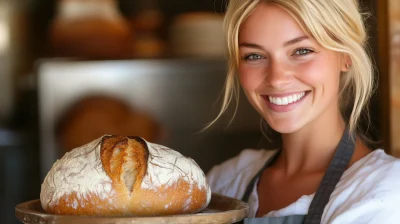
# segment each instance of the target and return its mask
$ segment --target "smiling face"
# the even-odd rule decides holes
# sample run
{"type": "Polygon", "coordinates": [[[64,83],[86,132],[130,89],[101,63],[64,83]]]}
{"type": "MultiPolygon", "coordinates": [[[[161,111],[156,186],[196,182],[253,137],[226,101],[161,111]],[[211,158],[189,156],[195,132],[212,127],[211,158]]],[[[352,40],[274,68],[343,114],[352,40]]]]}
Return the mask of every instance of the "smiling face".
{"type": "Polygon", "coordinates": [[[239,33],[239,51],[241,59],[239,66],[239,76],[240,82],[249,101],[273,129],[281,133],[292,133],[312,124],[328,125],[332,122],[337,122],[337,117],[341,118],[338,104],[339,92],[340,73],[347,70],[345,57],[340,53],[329,50],[321,46],[316,40],[306,35],[294,18],[283,9],[275,5],[262,3],[258,5],[253,13],[246,19],[239,33]]]}

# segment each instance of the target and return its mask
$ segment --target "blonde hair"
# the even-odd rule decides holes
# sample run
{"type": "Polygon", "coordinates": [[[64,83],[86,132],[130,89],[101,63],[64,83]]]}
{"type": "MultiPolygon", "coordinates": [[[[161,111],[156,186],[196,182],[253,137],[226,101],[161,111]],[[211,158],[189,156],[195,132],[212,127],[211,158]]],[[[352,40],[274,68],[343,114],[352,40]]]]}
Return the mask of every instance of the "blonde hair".
{"type": "MultiPolygon", "coordinates": [[[[374,72],[371,60],[366,50],[367,35],[363,20],[363,15],[359,10],[359,5],[357,0],[230,0],[227,9],[224,22],[224,27],[228,52],[228,69],[222,105],[220,111],[215,120],[210,123],[208,127],[217,121],[228,108],[233,99],[236,99],[235,112],[238,106],[239,88],[239,83],[237,77],[237,73],[240,58],[239,54],[238,39],[241,26],[249,15],[253,12],[257,5],[263,3],[269,3],[278,5],[288,12],[299,24],[303,30],[308,36],[312,37],[321,45],[330,50],[347,54],[351,59],[352,64],[349,71],[341,75],[340,94],[340,108],[343,115],[345,110],[352,102],[351,114],[345,118],[349,124],[349,128],[352,133],[358,130],[358,122],[360,117],[372,94],[374,86],[374,72]]],[[[369,117],[369,113],[365,114],[369,117]]]]}

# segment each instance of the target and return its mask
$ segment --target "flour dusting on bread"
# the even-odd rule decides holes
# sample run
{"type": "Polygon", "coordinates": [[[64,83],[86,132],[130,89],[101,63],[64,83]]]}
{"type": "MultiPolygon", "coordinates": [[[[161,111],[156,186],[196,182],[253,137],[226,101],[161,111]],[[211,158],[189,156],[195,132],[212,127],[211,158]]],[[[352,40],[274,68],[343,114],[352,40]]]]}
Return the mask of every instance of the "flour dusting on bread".
{"type": "Polygon", "coordinates": [[[147,144],[150,156],[148,162],[148,168],[147,173],[142,182],[141,188],[151,189],[156,191],[160,186],[165,185],[172,185],[182,178],[190,184],[191,186],[195,184],[201,188],[206,188],[206,181],[204,174],[198,166],[196,162],[190,158],[185,157],[178,152],[170,149],[164,146],[152,143],[146,142],[147,144]]]}
{"type": "MultiPolygon", "coordinates": [[[[44,209],[55,204],[61,196],[72,194],[70,193],[74,191],[79,199],[87,197],[89,192],[97,194],[101,199],[112,198],[115,193],[112,187],[112,181],[108,175],[104,171],[100,158],[101,139],[96,140],[83,146],[77,150],[73,150],[65,154],[62,159],[57,161],[47,175],[42,186],[42,190],[40,196],[41,202],[44,209]]],[[[74,208],[78,206],[76,200],[73,203],[74,208]]]]}

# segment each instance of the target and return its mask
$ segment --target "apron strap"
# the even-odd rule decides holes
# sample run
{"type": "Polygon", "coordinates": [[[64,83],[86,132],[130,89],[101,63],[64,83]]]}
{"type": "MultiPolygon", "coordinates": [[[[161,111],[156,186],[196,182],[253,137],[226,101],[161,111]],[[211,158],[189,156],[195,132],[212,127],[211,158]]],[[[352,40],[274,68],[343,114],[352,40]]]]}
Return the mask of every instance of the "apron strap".
{"type": "Polygon", "coordinates": [[[341,140],[327,170],[317,191],[310,206],[304,222],[306,224],[320,224],[322,216],[324,209],[329,201],[330,197],[336,186],[349,164],[353,154],[355,146],[355,142],[352,136],[347,128],[346,129],[341,140]]]}
{"type": "Polygon", "coordinates": [[[263,166],[256,174],[251,180],[248,185],[242,198],[242,202],[243,201],[247,203],[252,192],[255,184],[257,180],[261,175],[266,168],[270,166],[278,157],[280,154],[281,150],[280,150],[267,160],[263,166]]]}

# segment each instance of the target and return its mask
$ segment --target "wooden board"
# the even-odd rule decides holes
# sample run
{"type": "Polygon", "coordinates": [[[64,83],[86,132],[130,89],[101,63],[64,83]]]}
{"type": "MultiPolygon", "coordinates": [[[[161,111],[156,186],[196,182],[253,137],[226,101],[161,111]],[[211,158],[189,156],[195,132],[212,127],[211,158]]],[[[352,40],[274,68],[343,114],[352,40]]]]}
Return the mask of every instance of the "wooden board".
{"type": "Polygon", "coordinates": [[[61,215],[54,215],[46,213],[42,208],[39,200],[35,200],[23,203],[16,206],[16,217],[22,222],[28,224],[110,224],[134,224],[138,223],[153,224],[167,224],[171,223],[178,224],[212,223],[216,224],[225,223],[233,223],[241,220],[248,215],[249,207],[247,203],[228,197],[216,194],[212,194],[212,197],[210,203],[206,209],[201,212],[196,214],[153,217],[97,217],[83,216],[61,215]]]}

